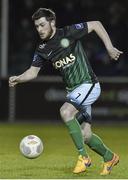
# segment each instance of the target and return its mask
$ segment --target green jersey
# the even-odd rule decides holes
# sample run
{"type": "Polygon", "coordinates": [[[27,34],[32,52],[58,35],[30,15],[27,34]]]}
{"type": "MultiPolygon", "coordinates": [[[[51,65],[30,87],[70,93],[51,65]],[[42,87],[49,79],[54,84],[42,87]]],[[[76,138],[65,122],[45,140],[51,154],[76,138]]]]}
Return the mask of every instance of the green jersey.
{"type": "Polygon", "coordinates": [[[41,67],[42,67],[44,62],[46,61],[50,61],[55,69],[59,70],[62,76],[64,82],[68,90],[72,90],[78,86],[83,83],[93,83],[97,82],[97,78],[92,69],[89,62],[84,49],[81,42],[81,38],[87,34],[88,32],[87,25],[86,21],[85,23],[76,24],[59,29],[57,29],[56,33],[53,38],[49,39],[47,42],[43,42],[45,41],[39,43],[35,52],[32,64],[32,66],[41,67]]]}

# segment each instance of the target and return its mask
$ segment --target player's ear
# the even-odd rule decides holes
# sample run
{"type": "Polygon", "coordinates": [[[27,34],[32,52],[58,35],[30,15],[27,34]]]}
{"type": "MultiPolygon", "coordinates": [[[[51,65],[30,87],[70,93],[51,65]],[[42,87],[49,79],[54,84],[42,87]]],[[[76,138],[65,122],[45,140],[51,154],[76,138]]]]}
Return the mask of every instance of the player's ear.
{"type": "Polygon", "coordinates": [[[52,27],[56,26],[55,25],[55,20],[52,20],[51,23],[52,27]]]}

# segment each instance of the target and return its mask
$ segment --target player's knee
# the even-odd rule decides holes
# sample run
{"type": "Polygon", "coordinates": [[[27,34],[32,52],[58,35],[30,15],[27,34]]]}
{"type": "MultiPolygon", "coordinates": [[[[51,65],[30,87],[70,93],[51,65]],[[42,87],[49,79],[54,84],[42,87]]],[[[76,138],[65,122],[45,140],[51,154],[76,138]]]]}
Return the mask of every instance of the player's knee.
{"type": "Polygon", "coordinates": [[[61,107],[60,110],[60,114],[62,119],[66,119],[64,118],[68,117],[70,112],[63,107],[61,107]]]}
{"type": "Polygon", "coordinates": [[[70,110],[70,107],[66,106],[62,106],[60,109],[60,113],[61,117],[64,121],[65,122],[66,122],[74,118],[75,113],[74,112],[71,108],[70,110]]]}

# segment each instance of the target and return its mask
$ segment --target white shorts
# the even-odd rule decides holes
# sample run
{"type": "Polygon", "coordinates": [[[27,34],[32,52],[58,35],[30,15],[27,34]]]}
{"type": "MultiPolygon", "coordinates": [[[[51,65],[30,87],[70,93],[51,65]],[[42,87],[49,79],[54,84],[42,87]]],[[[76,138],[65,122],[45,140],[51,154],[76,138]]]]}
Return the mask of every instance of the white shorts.
{"type": "Polygon", "coordinates": [[[92,104],[97,100],[100,95],[101,91],[100,85],[99,83],[91,84],[83,83],[71,92],[70,91],[67,95],[67,102],[68,102],[74,105],[78,110],[83,112],[86,111],[91,117],[91,104],[92,104]]]}

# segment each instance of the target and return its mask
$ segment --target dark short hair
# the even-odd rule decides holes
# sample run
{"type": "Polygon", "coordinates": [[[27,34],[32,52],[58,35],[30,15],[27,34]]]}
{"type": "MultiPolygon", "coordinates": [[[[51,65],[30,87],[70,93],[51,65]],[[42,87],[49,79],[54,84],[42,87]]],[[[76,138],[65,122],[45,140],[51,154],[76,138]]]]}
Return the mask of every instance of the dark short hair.
{"type": "Polygon", "coordinates": [[[56,16],[54,11],[50,9],[44,8],[39,8],[32,16],[32,20],[34,21],[42,17],[45,17],[47,21],[49,21],[56,20],[56,16]]]}

